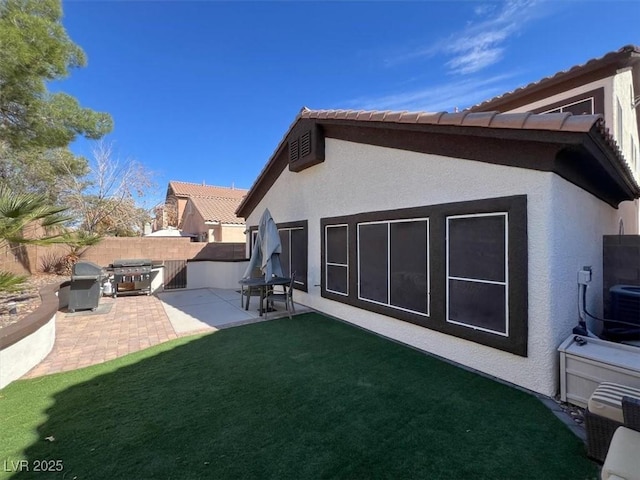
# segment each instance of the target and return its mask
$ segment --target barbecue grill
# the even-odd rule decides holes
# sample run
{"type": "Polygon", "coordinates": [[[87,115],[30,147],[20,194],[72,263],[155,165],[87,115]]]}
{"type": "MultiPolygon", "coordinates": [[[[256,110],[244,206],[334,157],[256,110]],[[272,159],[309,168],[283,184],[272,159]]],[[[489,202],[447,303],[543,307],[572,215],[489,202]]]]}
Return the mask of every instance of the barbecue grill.
{"type": "Polygon", "coordinates": [[[70,313],[78,310],[89,309],[94,310],[98,307],[100,296],[100,284],[105,274],[104,268],[92,262],[80,261],[73,265],[71,278],[68,309],[70,313]]]}
{"type": "Polygon", "coordinates": [[[112,263],[115,286],[113,296],[135,294],[144,294],[149,295],[151,291],[151,278],[152,260],[148,259],[120,259],[112,263]]]}

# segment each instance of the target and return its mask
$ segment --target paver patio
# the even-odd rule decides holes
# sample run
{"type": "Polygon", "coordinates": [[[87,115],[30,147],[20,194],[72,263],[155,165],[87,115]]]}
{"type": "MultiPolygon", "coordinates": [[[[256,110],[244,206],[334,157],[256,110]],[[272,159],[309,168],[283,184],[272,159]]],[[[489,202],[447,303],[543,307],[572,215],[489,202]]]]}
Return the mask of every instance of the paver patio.
{"type": "MultiPolygon", "coordinates": [[[[166,292],[156,295],[125,296],[116,298],[102,297],[96,313],[91,311],[71,313],[59,311],[56,316],[56,339],[53,349],[43,361],[27,373],[23,378],[32,378],[76,369],[104,362],[175,338],[263,320],[254,309],[246,311],[240,307],[240,294],[235,290],[197,289],[166,292]]],[[[287,313],[280,311],[276,314],[270,314],[269,318],[276,318],[287,313]]],[[[308,310],[301,306],[297,307],[302,311],[308,310]]]]}

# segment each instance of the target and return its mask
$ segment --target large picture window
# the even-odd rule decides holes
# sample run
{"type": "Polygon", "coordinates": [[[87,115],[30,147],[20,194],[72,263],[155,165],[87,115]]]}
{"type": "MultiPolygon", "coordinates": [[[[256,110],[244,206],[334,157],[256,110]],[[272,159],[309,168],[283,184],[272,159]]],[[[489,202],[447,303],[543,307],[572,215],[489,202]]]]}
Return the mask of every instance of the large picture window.
{"type": "Polygon", "coordinates": [[[325,287],[327,291],[341,295],[348,295],[349,291],[348,286],[349,271],[348,260],[348,225],[327,225],[325,228],[325,256],[326,260],[325,265],[325,287]]]}
{"type": "Polygon", "coordinates": [[[358,224],[358,259],[359,299],[427,316],[429,311],[429,220],[425,218],[404,220],[362,223],[358,224]]]}
{"type": "Polygon", "coordinates": [[[447,216],[447,247],[446,251],[447,271],[447,321],[456,324],[508,337],[509,330],[508,319],[508,218],[506,213],[492,213],[488,214],[447,216]]]}

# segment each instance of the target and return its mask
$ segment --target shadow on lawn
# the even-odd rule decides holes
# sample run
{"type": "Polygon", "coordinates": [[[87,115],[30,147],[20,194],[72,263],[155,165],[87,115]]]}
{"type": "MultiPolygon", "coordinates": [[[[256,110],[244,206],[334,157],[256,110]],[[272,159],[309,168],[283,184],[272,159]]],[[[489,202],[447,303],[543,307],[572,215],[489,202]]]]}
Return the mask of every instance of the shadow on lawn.
{"type": "MultiPolygon", "coordinates": [[[[112,363],[74,372],[72,387],[59,387],[65,374],[39,379],[41,388],[50,383],[54,403],[46,410],[48,420],[37,428],[40,440],[25,449],[31,467],[36,460],[62,460],[64,471],[49,478],[83,479],[144,478],[426,478],[433,479],[532,478],[577,479],[596,478],[595,466],[586,459],[583,444],[536,399],[527,394],[317,314],[306,315],[230,329],[188,341],[150,356],[155,350],[139,353],[139,361],[114,369],[112,363]]],[[[11,478],[48,478],[24,470],[11,478]]]]}

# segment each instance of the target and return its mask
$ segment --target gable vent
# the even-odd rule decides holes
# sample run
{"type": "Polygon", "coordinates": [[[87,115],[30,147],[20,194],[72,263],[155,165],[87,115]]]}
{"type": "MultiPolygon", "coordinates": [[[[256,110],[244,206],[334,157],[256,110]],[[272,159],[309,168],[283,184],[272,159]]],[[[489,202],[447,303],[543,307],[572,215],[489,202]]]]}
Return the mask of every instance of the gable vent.
{"type": "Polygon", "coordinates": [[[289,162],[289,171],[298,172],[324,161],[325,150],[323,129],[315,122],[302,120],[288,136],[289,162]]]}
{"type": "Polygon", "coordinates": [[[300,157],[299,145],[299,141],[296,137],[296,139],[292,139],[289,143],[289,162],[293,162],[297,161],[300,157]]]}
{"type": "Polygon", "coordinates": [[[307,132],[303,134],[300,138],[300,147],[299,151],[300,155],[300,158],[304,157],[310,154],[311,152],[311,131],[307,131],[307,132]]]}

